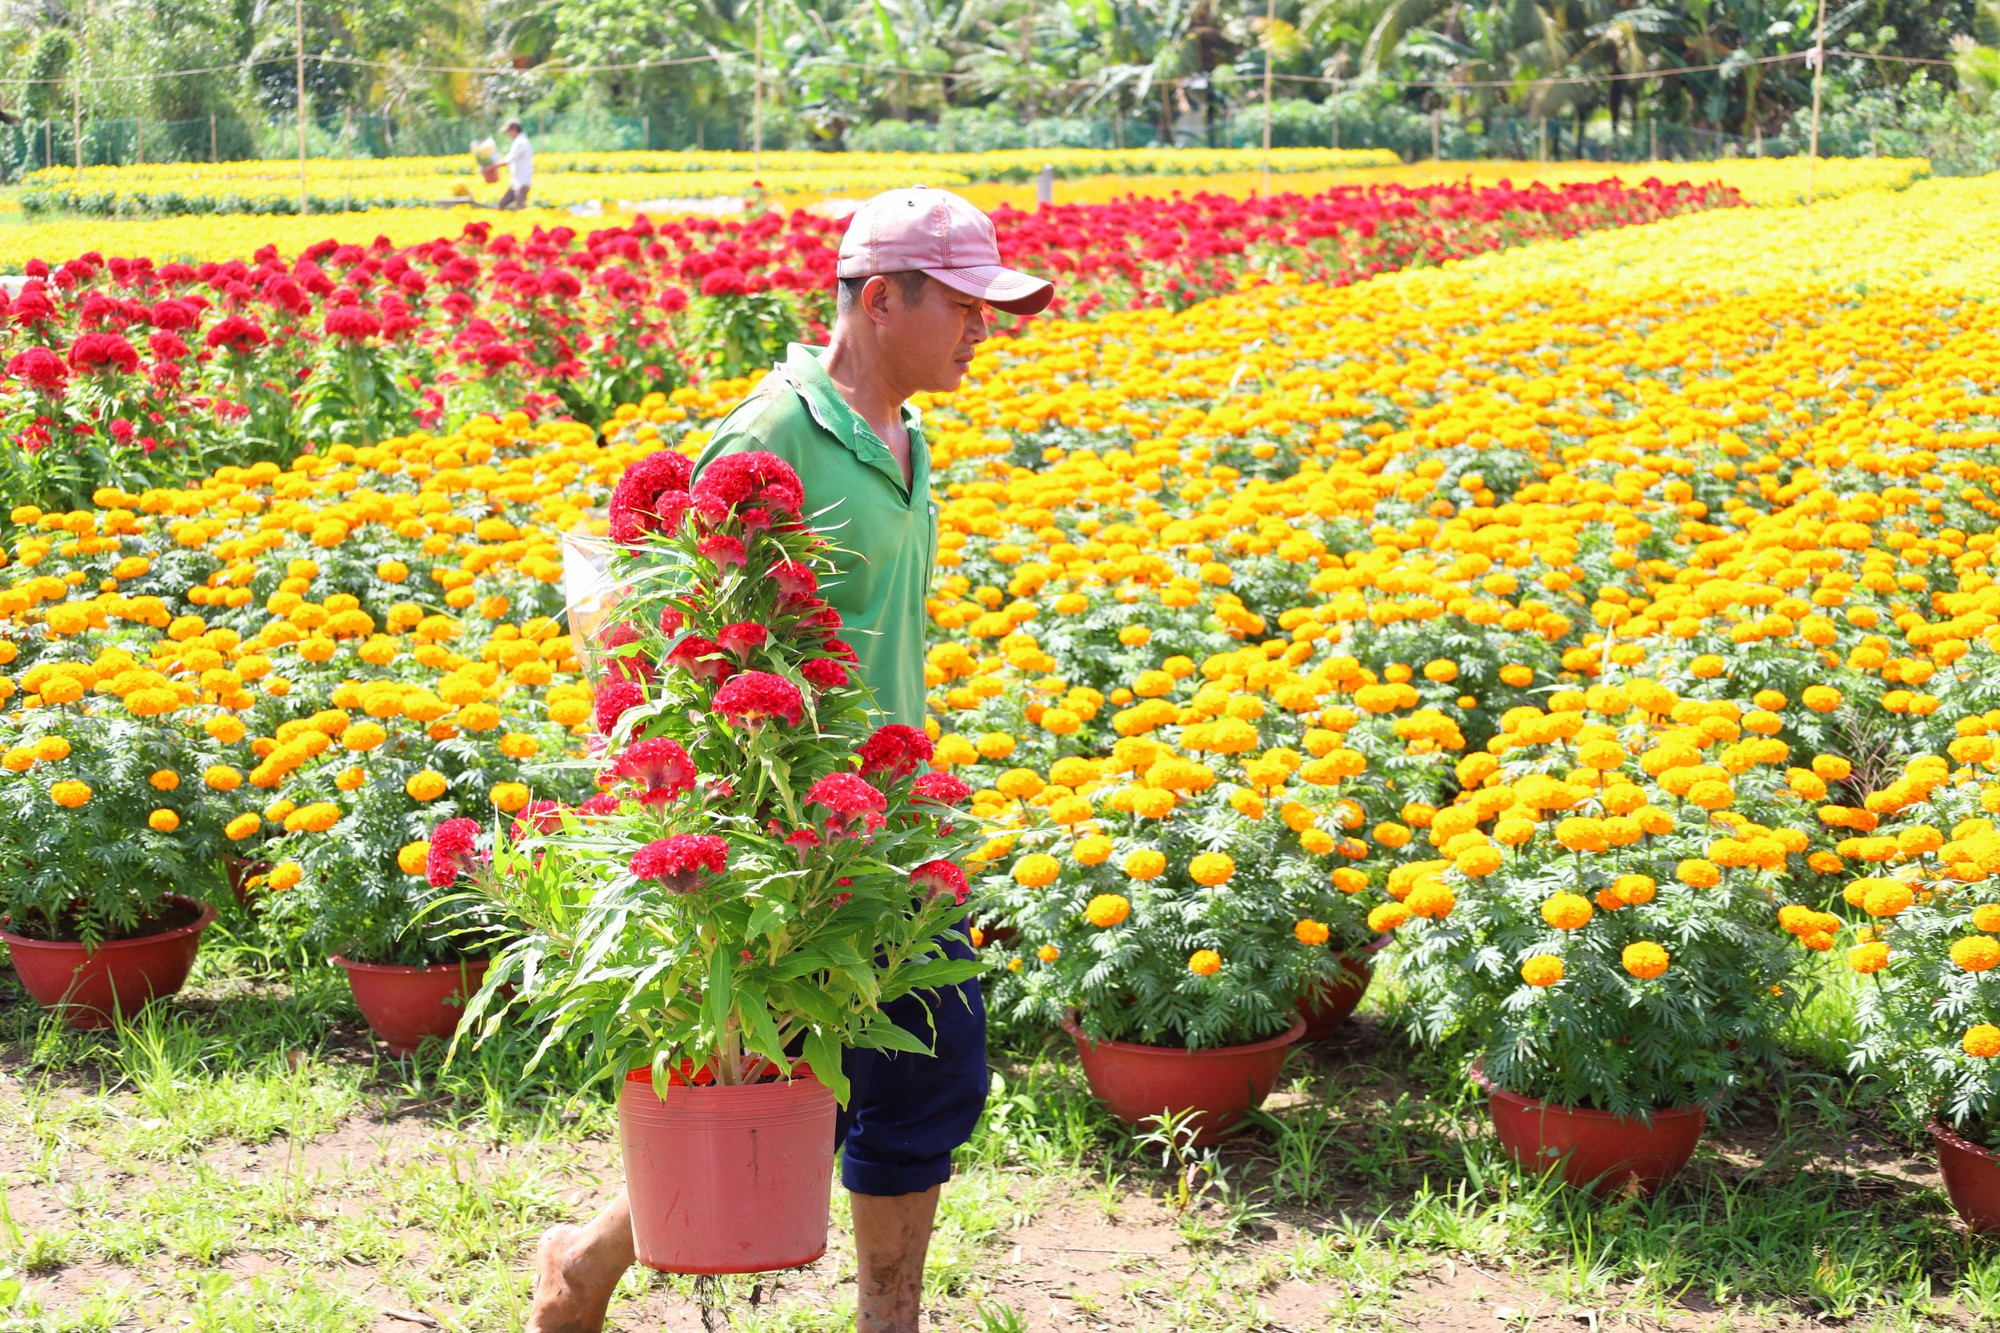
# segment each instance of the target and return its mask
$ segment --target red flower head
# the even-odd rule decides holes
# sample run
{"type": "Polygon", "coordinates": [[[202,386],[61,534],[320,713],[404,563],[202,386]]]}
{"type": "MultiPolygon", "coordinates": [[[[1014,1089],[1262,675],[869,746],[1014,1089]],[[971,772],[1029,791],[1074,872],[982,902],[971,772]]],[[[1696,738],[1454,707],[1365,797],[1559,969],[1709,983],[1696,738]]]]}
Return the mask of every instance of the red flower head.
{"type": "Polygon", "coordinates": [[[532,800],[517,816],[512,824],[511,835],[516,841],[531,834],[548,834],[560,830],[565,807],[559,802],[544,799],[532,800]]]}
{"type": "Polygon", "coordinates": [[[847,686],[850,678],[848,669],[844,664],[831,658],[820,657],[807,660],[800,667],[801,674],[814,688],[822,691],[847,686]]]}
{"type": "Polygon", "coordinates": [[[742,542],[733,536],[717,534],[702,538],[697,544],[698,553],[716,565],[719,570],[732,567],[743,568],[747,562],[747,552],[742,542]]]}
{"type": "Polygon", "coordinates": [[[965,874],[961,868],[948,859],[936,859],[920,865],[911,871],[909,878],[913,887],[927,896],[934,897],[949,893],[956,904],[962,905],[966,902],[969,890],[965,874]]]}
{"type": "Polygon", "coordinates": [[[804,503],[803,487],[791,466],[767,451],[722,455],[706,466],[693,486],[692,495],[696,510],[711,526],[723,523],[733,510],[753,505],[796,515],[804,503]]]}
{"type": "Polygon", "coordinates": [[[693,464],[683,455],[670,449],[662,449],[646,456],[628,468],[608,502],[612,538],[625,546],[638,546],[647,532],[674,536],[690,503],[687,492],[693,464]]]}
{"type": "Polygon", "coordinates": [[[583,801],[575,810],[578,815],[587,819],[616,813],[620,804],[619,799],[613,794],[601,792],[583,801]]]}
{"type": "Polygon", "coordinates": [[[824,822],[829,831],[838,833],[847,831],[858,822],[866,822],[872,817],[878,821],[887,804],[886,795],[854,773],[834,773],[820,779],[809,790],[806,797],[807,805],[819,805],[832,813],[824,822]]]}
{"type": "Polygon", "coordinates": [[[49,349],[37,346],[28,348],[9,359],[6,368],[9,376],[23,381],[45,394],[56,397],[62,393],[68,380],[69,370],[61,357],[49,349]]]}
{"type": "Polygon", "coordinates": [[[634,626],[622,622],[605,631],[600,643],[608,652],[608,667],[613,678],[643,683],[650,682],[655,674],[653,664],[642,650],[619,651],[639,642],[640,634],[634,626]]]}
{"type": "Polygon", "coordinates": [[[711,711],[756,730],[767,719],[776,718],[792,726],[798,726],[803,717],[803,700],[797,688],[784,678],[771,673],[751,671],[734,675],[722,685],[714,697],[711,711]]]}
{"type": "Polygon", "coordinates": [[[374,313],[358,306],[338,306],[328,312],[324,323],[325,331],[349,343],[359,343],[377,335],[382,331],[382,322],[374,313]]]}
{"type": "Polygon", "coordinates": [[[609,736],[620,718],[626,710],[643,702],[644,693],[638,684],[624,680],[607,681],[595,694],[595,722],[600,733],[609,736]]]}
{"type": "Polygon", "coordinates": [[[748,279],[739,268],[725,267],[709,273],[702,281],[700,290],[704,297],[746,296],[751,290],[748,279]]]}
{"type": "Polygon", "coordinates": [[[723,649],[718,644],[703,637],[691,635],[680,641],[666,657],[666,664],[686,671],[698,680],[720,682],[734,674],[734,668],[722,655],[723,649]]]}
{"type": "Polygon", "coordinates": [[[431,838],[426,867],[427,880],[433,888],[447,888],[472,867],[475,844],[480,831],[480,824],[469,818],[460,817],[444,821],[434,831],[431,838]]]}
{"type": "Polygon", "coordinates": [[[79,336],[72,342],[69,352],[69,364],[79,372],[115,371],[130,374],[138,368],[139,355],[130,342],[119,334],[87,333],[79,336]]]}
{"type": "Polygon", "coordinates": [[[665,805],[692,789],[696,775],[695,765],[683,747],[671,739],[655,738],[634,743],[616,760],[609,771],[610,778],[638,779],[643,789],[638,799],[646,805],[665,805]]]}
{"type": "Polygon", "coordinates": [[[781,605],[798,603],[813,597],[817,591],[817,578],[810,566],[794,561],[783,561],[775,564],[769,569],[769,578],[779,589],[781,605]]]}
{"type": "Polygon", "coordinates": [[[919,776],[912,785],[912,799],[916,802],[955,807],[960,805],[971,797],[972,789],[965,783],[951,774],[943,772],[929,772],[919,776]]]}
{"type": "Polygon", "coordinates": [[[884,773],[892,781],[912,774],[932,758],[933,748],[928,736],[920,729],[900,724],[887,724],[877,729],[862,745],[857,753],[862,775],[869,777],[884,773]]]}
{"type": "Polygon", "coordinates": [[[640,879],[658,881],[671,892],[679,894],[690,893],[702,887],[708,876],[724,874],[727,862],[727,843],[723,838],[709,835],[678,835],[648,843],[634,854],[630,863],[631,872],[640,879]]]}
{"type": "Polygon", "coordinates": [[[737,622],[724,626],[718,633],[719,646],[737,657],[741,661],[747,661],[753,652],[764,645],[768,637],[767,631],[762,625],[750,622],[737,622]]]}
{"type": "Polygon", "coordinates": [[[246,354],[268,343],[268,336],[264,329],[249,319],[236,315],[228,315],[210,328],[204,339],[205,345],[211,349],[222,349],[230,352],[246,354]]]}

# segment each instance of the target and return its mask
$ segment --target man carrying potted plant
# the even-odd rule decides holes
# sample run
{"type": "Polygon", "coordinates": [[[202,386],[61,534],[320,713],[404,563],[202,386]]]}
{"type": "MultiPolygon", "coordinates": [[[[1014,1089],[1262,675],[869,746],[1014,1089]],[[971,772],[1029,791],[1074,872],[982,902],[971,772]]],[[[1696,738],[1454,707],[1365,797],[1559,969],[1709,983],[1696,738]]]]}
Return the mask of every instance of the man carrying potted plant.
{"type": "MultiPolygon", "coordinates": [[[[786,359],[720,424],[696,471],[729,453],[772,453],[795,469],[805,491],[803,510],[833,543],[836,572],[818,590],[838,615],[883,722],[921,727],[925,702],[923,625],[937,544],[927,448],[910,396],[956,390],[987,331],[987,306],[1020,315],[1039,313],[1054,297],[1051,283],[1002,267],[993,225],[979,209],[953,194],[919,187],[880,194],[856,212],[840,248],[838,310],[827,349],[793,345],[786,359]]],[[[985,1095],[984,1018],[976,981],[964,993],[924,1006],[912,995],[894,1017],[931,1047],[931,1055],[850,1050],[842,1064],[853,1090],[836,1132],[844,1151],[843,1180],[852,1197],[859,1291],[856,1328],[863,1333],[915,1333],[924,1264],[941,1183],[950,1175],[951,1152],[969,1137],[985,1095]]],[[[587,1224],[552,1228],[540,1245],[529,1333],[582,1333],[600,1328],[615,1284],[635,1259],[630,1208],[623,1194],[587,1224]]]]}

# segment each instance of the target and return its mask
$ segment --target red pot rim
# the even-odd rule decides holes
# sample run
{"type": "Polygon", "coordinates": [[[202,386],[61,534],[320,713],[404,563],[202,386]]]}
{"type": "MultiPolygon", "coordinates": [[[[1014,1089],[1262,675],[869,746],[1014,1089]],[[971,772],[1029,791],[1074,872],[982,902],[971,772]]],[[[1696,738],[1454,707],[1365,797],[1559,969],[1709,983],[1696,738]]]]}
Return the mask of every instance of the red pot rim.
{"type": "MultiPolygon", "coordinates": [[[[792,1077],[760,1079],[746,1084],[695,1083],[683,1080],[673,1082],[669,1085],[678,1092],[707,1093],[738,1093],[761,1088],[790,1088],[804,1084],[823,1086],[807,1061],[794,1061],[792,1077]]],[[[627,1072],[625,1084],[638,1084],[650,1091],[652,1075],[649,1067],[635,1067],[627,1072]]]]}
{"type": "Polygon", "coordinates": [[[215,920],[217,913],[215,906],[177,893],[163,894],[163,901],[198,911],[197,919],[188,925],[167,931],[124,939],[102,941],[92,948],[79,941],[57,941],[37,939],[16,934],[0,926],[0,938],[12,948],[79,950],[89,953],[148,945],[200,932],[215,920]]]}
{"type": "Polygon", "coordinates": [[[357,962],[337,954],[329,956],[328,962],[348,970],[391,974],[414,975],[448,971],[456,973],[468,969],[483,969],[489,966],[491,960],[467,958],[454,962],[425,965],[388,965],[357,962]]]}
{"type": "MultiPolygon", "coordinates": [[[[1566,1115],[1582,1119],[1631,1124],[1633,1119],[1593,1108],[1575,1107],[1530,1097],[1500,1087],[1484,1074],[1483,1060],[1475,1061],[1469,1072],[1474,1082],[1491,1097],[1526,1107],[1556,1109],[1566,1115]]],[[[1655,1122],[1665,1119],[1705,1118],[1707,1113],[1702,1107],[1683,1106],[1651,1109],[1646,1114],[1649,1120],[1655,1122]]]]}
{"type": "Polygon", "coordinates": [[[1288,1030],[1273,1037],[1242,1045],[1189,1049],[1093,1038],[1083,1032],[1072,1015],[1066,1014],[1062,1020],[1062,1028],[1076,1040],[1090,1043],[1092,1047],[1139,1054],[1165,1053],[1192,1058],[1225,1058],[1265,1051],[1294,1044],[1302,1037],[1308,1025],[1302,1016],[1293,1012],[1288,1030]]]}
{"type": "Polygon", "coordinates": [[[1926,1124],[1926,1129],[1937,1141],[1962,1151],[1969,1152],[1989,1161],[2000,1161],[2000,1155],[1993,1150],[1971,1141],[1940,1121],[1933,1121],[1926,1124]]]}

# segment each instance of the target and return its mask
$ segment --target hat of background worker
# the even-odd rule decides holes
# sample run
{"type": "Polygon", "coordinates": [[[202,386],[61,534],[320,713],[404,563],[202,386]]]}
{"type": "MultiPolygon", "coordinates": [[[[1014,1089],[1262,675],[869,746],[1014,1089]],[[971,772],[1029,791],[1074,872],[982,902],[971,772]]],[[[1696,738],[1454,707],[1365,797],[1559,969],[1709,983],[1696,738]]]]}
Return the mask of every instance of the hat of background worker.
{"type": "Polygon", "coordinates": [[[916,270],[954,290],[980,299],[1008,314],[1033,315],[1045,309],[1054,297],[1053,283],[1001,265],[995,229],[989,216],[968,201],[948,191],[921,186],[887,191],[867,201],[853,214],[839,250],[837,276],[845,279],[916,270]]]}

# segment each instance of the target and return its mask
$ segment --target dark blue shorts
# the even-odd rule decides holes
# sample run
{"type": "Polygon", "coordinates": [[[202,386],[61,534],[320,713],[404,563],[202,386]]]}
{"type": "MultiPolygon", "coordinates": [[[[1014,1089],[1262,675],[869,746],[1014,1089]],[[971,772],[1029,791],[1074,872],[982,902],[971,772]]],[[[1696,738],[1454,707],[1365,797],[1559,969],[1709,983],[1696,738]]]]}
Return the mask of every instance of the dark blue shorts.
{"type": "MultiPolygon", "coordinates": [[[[952,1151],[970,1139],[990,1086],[985,1056],[985,1012],[979,982],[975,979],[954,988],[912,994],[891,1002],[884,1011],[900,1026],[933,1047],[933,1055],[858,1049],[847,1051],[842,1065],[852,1087],[849,1101],[836,1120],[836,1145],[843,1148],[843,1185],[854,1194],[891,1196],[924,1192],[950,1179],[952,1151]]],[[[961,933],[943,938],[948,955],[962,959],[973,957],[973,950],[961,933]]]]}

